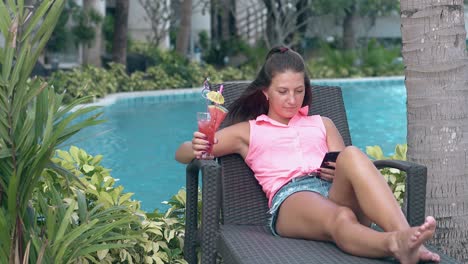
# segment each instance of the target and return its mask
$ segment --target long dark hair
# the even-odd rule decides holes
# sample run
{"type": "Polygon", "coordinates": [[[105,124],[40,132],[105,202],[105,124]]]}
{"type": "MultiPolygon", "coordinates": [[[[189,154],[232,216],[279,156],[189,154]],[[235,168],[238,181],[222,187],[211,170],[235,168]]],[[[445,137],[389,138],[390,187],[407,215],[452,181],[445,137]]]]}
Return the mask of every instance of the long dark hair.
{"type": "Polygon", "coordinates": [[[229,108],[229,112],[227,120],[229,125],[248,120],[255,119],[257,116],[268,113],[269,105],[262,91],[268,88],[271,84],[272,80],[276,74],[283,73],[287,71],[292,71],[298,73],[304,73],[305,97],[302,106],[309,105],[311,101],[311,86],[303,58],[296,52],[286,47],[273,47],[267,55],[264,63],[253,82],[249,84],[249,85],[239,98],[232,103],[229,108]]]}

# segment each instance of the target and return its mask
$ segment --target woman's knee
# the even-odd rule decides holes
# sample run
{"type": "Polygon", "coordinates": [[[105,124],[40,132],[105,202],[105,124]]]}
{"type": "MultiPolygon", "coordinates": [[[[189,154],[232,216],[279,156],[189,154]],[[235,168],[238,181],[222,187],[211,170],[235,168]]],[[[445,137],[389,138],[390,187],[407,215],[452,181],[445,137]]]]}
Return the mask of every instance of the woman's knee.
{"type": "Polygon", "coordinates": [[[340,163],[340,161],[345,161],[354,160],[360,158],[366,157],[364,153],[358,148],[354,146],[347,146],[346,148],[342,150],[337,159],[337,163],[340,163]]]}
{"type": "Polygon", "coordinates": [[[330,227],[329,225],[330,234],[336,244],[341,248],[346,247],[346,242],[343,238],[343,232],[348,228],[352,228],[351,225],[356,224],[358,221],[357,217],[353,211],[349,208],[345,206],[340,206],[336,208],[334,214],[332,215],[333,219],[329,221],[330,227]]]}
{"type": "Polygon", "coordinates": [[[333,222],[334,226],[339,227],[345,225],[349,223],[356,222],[357,218],[354,212],[349,208],[345,206],[340,206],[335,209],[335,211],[333,215],[333,222]]]}
{"type": "Polygon", "coordinates": [[[354,146],[349,146],[342,150],[337,159],[336,163],[336,167],[338,170],[342,170],[347,171],[353,168],[365,166],[369,166],[371,163],[370,159],[369,159],[365,153],[364,153],[358,148],[354,146]]]}

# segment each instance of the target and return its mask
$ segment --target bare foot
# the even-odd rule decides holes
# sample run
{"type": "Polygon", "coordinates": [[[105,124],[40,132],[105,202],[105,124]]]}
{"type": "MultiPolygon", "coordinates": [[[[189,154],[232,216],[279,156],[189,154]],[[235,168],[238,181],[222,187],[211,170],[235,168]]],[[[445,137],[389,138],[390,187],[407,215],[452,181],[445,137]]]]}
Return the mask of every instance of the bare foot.
{"type": "Polygon", "coordinates": [[[419,253],[419,257],[420,261],[426,261],[439,262],[440,260],[440,256],[436,253],[429,251],[426,247],[422,245],[420,248],[419,253]]]}
{"type": "Polygon", "coordinates": [[[398,231],[394,233],[393,240],[390,248],[396,258],[403,264],[411,264],[416,263],[420,260],[426,260],[437,261],[441,258],[438,255],[431,252],[424,247],[423,248],[423,243],[431,239],[435,231],[436,226],[436,222],[433,217],[429,216],[421,226],[417,227],[410,228],[402,231],[398,231]]]}

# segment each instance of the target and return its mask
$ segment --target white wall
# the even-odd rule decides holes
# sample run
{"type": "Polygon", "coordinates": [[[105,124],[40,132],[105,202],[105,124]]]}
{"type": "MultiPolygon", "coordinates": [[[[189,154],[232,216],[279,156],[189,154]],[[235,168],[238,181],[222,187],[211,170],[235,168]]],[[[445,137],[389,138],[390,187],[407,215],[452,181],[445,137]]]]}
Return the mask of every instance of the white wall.
{"type": "MultiPolygon", "coordinates": [[[[393,38],[401,38],[400,25],[400,18],[398,14],[394,14],[386,17],[379,17],[372,26],[370,19],[362,18],[357,19],[355,28],[357,37],[393,38]]],[[[335,36],[342,37],[342,26],[331,16],[322,16],[313,19],[310,23],[308,35],[313,36],[325,37],[330,36],[335,36]]]]}
{"type": "MultiPolygon", "coordinates": [[[[151,36],[152,32],[151,28],[151,24],[148,20],[148,17],[144,9],[141,5],[139,1],[135,0],[131,0],[129,3],[128,29],[128,32],[131,38],[131,39],[139,41],[146,42],[148,36],[151,36]]],[[[165,40],[160,44],[161,48],[169,48],[169,36],[166,36],[165,40]]],[[[170,2],[170,0],[165,1],[170,2]]],[[[169,23],[169,21],[166,22],[169,23]]]]}
{"type": "MultiPolygon", "coordinates": [[[[192,6],[193,6],[192,17],[192,34],[194,42],[198,41],[198,36],[199,32],[204,31],[206,31],[210,37],[211,30],[210,11],[208,6],[204,13],[202,7],[200,3],[201,0],[194,0],[192,6]]],[[[179,16],[179,13],[175,15],[179,16]]]]}

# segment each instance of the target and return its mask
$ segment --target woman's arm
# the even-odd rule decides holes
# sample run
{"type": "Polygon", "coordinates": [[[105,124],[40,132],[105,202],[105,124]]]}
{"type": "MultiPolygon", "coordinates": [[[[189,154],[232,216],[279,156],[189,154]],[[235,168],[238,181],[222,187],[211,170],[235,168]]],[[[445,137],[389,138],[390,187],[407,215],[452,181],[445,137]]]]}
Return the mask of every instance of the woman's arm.
{"type": "MultiPolygon", "coordinates": [[[[247,154],[249,141],[250,127],[248,122],[241,122],[218,131],[215,135],[215,144],[213,145],[212,156],[211,158],[235,153],[239,154],[245,158],[247,154]]],[[[183,143],[176,151],[175,159],[180,162],[186,164],[195,158],[201,158],[203,153],[208,147],[209,142],[204,138],[206,138],[204,134],[199,132],[195,132],[191,142],[188,141],[183,143]]]]}
{"type": "MultiPolygon", "coordinates": [[[[188,141],[186,141],[180,145],[176,152],[175,157],[176,160],[181,163],[187,164],[196,157],[195,150],[193,150],[192,146],[192,142],[188,141]]],[[[194,137],[195,139],[195,134],[194,137]]]]}
{"type": "Polygon", "coordinates": [[[340,151],[344,149],[345,145],[343,140],[338,130],[334,124],[332,120],[326,117],[322,117],[322,120],[326,129],[327,140],[327,144],[329,151],[340,151]]]}
{"type": "MultiPolygon", "coordinates": [[[[330,118],[322,117],[323,122],[326,130],[327,144],[329,152],[334,151],[342,151],[345,147],[343,140],[338,130],[330,118]]],[[[322,167],[319,172],[320,178],[329,181],[333,181],[335,176],[335,169],[336,163],[331,161],[326,163],[327,167],[322,167]]]]}

